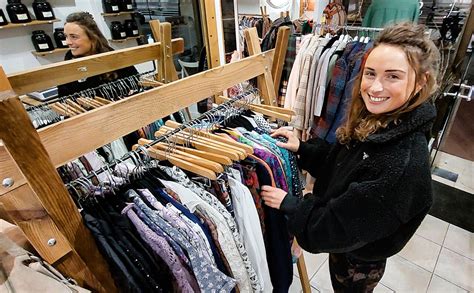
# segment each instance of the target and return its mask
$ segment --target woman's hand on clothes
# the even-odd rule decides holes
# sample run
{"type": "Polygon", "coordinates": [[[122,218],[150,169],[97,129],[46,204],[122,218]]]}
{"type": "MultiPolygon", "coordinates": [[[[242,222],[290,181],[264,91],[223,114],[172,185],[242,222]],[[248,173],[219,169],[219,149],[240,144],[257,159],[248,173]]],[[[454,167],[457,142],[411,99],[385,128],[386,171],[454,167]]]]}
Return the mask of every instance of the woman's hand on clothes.
{"type": "Polygon", "coordinates": [[[284,190],[270,186],[266,185],[261,186],[261,190],[260,194],[264,201],[267,206],[277,209],[280,209],[281,204],[283,200],[287,194],[284,190]]]}
{"type": "Polygon", "coordinates": [[[286,128],[279,128],[271,133],[272,138],[273,137],[279,137],[279,136],[287,138],[287,142],[277,142],[278,146],[286,149],[293,152],[297,152],[299,148],[300,144],[300,141],[294,133],[290,130],[286,128]]]}

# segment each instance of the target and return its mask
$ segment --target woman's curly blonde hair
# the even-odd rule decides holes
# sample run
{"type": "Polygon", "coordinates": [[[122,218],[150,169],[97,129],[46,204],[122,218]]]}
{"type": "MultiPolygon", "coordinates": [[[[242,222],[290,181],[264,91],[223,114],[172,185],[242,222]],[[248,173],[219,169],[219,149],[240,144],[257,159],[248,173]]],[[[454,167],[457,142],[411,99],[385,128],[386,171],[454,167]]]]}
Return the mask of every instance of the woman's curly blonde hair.
{"type": "Polygon", "coordinates": [[[425,33],[424,26],[411,23],[401,23],[386,28],[381,31],[374,44],[374,48],[382,44],[394,46],[401,48],[405,53],[409,63],[415,72],[415,85],[407,102],[399,108],[391,112],[379,114],[373,114],[368,111],[362,98],[360,91],[360,87],[365,61],[370,53],[369,51],[364,57],[360,71],[355,80],[352,95],[352,100],[346,115],[346,119],[341,127],[338,128],[336,133],[338,140],[341,144],[346,144],[353,140],[364,141],[370,134],[374,133],[380,129],[386,127],[392,122],[396,123],[401,114],[409,112],[428,100],[431,95],[436,91],[440,57],[438,49],[425,33]],[[425,81],[420,91],[417,94],[415,88],[417,84],[421,84],[420,81],[425,81]]]}

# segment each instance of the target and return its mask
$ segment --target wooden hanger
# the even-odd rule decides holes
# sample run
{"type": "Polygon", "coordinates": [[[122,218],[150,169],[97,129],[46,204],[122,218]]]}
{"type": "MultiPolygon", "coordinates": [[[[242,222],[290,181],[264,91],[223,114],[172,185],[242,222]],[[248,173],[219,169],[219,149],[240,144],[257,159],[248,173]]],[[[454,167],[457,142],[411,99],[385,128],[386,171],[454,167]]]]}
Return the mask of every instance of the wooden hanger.
{"type": "Polygon", "coordinates": [[[91,98],[85,98],[89,103],[97,107],[99,107],[103,106],[103,104],[99,102],[98,101],[91,98]]]}
{"type": "MultiPolygon", "coordinates": [[[[191,135],[191,139],[204,143],[212,145],[219,148],[226,149],[229,151],[233,151],[234,152],[238,155],[241,160],[245,159],[247,156],[245,149],[229,144],[225,142],[214,140],[208,137],[204,136],[195,135],[191,135]]],[[[174,129],[173,128],[166,126],[165,126],[160,127],[164,129],[167,131],[171,131],[174,129]]],[[[177,135],[183,135],[185,139],[189,137],[188,136],[181,132],[177,135]]],[[[191,130],[188,129],[189,130],[184,132],[191,134],[191,130]]]]}
{"type": "MultiPolygon", "coordinates": [[[[188,132],[192,131],[195,134],[201,136],[211,138],[214,140],[222,142],[226,144],[227,145],[231,145],[237,147],[242,150],[246,152],[248,154],[253,154],[253,149],[252,147],[236,141],[230,141],[212,133],[196,129],[190,130],[186,129],[182,131],[186,131],[188,132]]],[[[174,129],[180,127],[181,125],[180,123],[170,120],[169,120],[165,122],[165,125],[174,129]]]]}
{"type": "Polygon", "coordinates": [[[82,113],[78,110],[76,110],[72,107],[65,103],[58,102],[56,103],[58,107],[62,107],[64,111],[71,113],[72,115],[69,116],[74,116],[82,113]]]}
{"type": "MultiPolygon", "coordinates": [[[[244,159],[246,156],[246,154],[234,149],[232,149],[222,145],[217,145],[212,141],[205,140],[204,138],[196,136],[191,137],[183,133],[178,133],[173,136],[180,139],[180,144],[185,145],[190,142],[194,147],[198,149],[210,151],[218,154],[222,154],[227,156],[233,160],[236,161],[244,159]]],[[[160,130],[162,135],[170,130],[163,127],[160,130]]]]}
{"type": "Polygon", "coordinates": [[[48,105],[51,109],[60,115],[67,117],[69,117],[76,116],[73,113],[66,111],[64,107],[61,105],[60,104],[62,103],[57,102],[49,105],[48,105]]]}
{"type": "MultiPolygon", "coordinates": [[[[215,172],[199,165],[190,162],[180,156],[175,154],[171,154],[164,151],[153,148],[149,148],[148,151],[149,156],[158,160],[162,161],[167,160],[172,164],[184,170],[186,170],[198,175],[208,178],[212,180],[216,180],[217,176],[215,172]]],[[[139,145],[137,144],[133,146],[134,151],[139,145]]]]}
{"type": "MultiPolygon", "coordinates": [[[[191,143],[190,144],[197,149],[200,150],[217,154],[223,155],[229,158],[233,161],[239,161],[240,159],[239,155],[234,152],[211,145],[193,140],[189,142],[191,143]]],[[[183,136],[176,136],[176,135],[169,138],[170,141],[183,145],[187,145],[187,138],[183,138],[183,136]]],[[[155,136],[159,136],[165,134],[167,131],[163,129],[158,130],[160,131],[155,132],[155,136]]]]}
{"type": "MultiPolygon", "coordinates": [[[[170,146],[164,143],[158,143],[150,147],[170,153],[179,157],[181,157],[191,163],[202,166],[215,172],[220,173],[224,172],[222,165],[214,161],[203,158],[177,149],[173,146],[170,146]]],[[[144,145],[152,142],[153,141],[141,138],[138,142],[140,145],[144,145]]]]}
{"type": "MultiPolygon", "coordinates": [[[[216,162],[222,165],[232,165],[233,163],[231,159],[230,158],[223,155],[207,152],[191,148],[189,148],[177,145],[175,145],[172,147],[183,152],[192,154],[199,157],[204,158],[208,160],[216,162]]],[[[147,140],[142,138],[138,141],[141,145],[140,141],[147,143],[147,144],[151,142],[151,140],[147,140]]]]}
{"type": "Polygon", "coordinates": [[[81,105],[87,108],[91,109],[95,109],[99,107],[101,107],[96,105],[98,104],[93,104],[90,100],[92,99],[83,98],[85,97],[79,97],[81,98],[77,98],[77,102],[81,105]]]}
{"type": "MultiPolygon", "coordinates": [[[[246,154],[253,154],[253,148],[244,144],[234,141],[233,143],[229,143],[229,141],[224,140],[220,137],[211,133],[199,130],[193,129],[185,129],[181,131],[200,137],[198,138],[213,144],[238,151],[239,153],[246,154]]],[[[180,124],[169,120],[171,122],[166,122],[164,127],[168,127],[172,130],[180,126],[180,124]]]]}
{"type": "Polygon", "coordinates": [[[150,78],[143,76],[142,76],[139,83],[143,86],[159,87],[160,86],[164,85],[164,83],[160,82],[150,78]]]}
{"type": "MultiPolygon", "coordinates": [[[[249,104],[247,105],[246,105],[250,110],[275,118],[283,120],[287,122],[291,121],[291,117],[292,115],[285,113],[292,113],[291,110],[286,109],[280,112],[274,111],[276,110],[275,108],[271,108],[263,107],[260,105],[253,104],[249,104]]],[[[230,98],[222,96],[217,96],[216,99],[216,103],[219,104],[231,100],[230,98]]],[[[266,106],[268,105],[263,105],[266,106]]]]}
{"type": "Polygon", "coordinates": [[[104,105],[108,105],[108,104],[112,103],[112,101],[105,99],[101,97],[96,96],[92,99],[94,100],[98,102],[99,102],[104,105]]]}
{"type": "Polygon", "coordinates": [[[65,102],[70,106],[81,113],[83,113],[87,112],[87,110],[83,108],[78,104],[72,100],[68,99],[65,102]]]}

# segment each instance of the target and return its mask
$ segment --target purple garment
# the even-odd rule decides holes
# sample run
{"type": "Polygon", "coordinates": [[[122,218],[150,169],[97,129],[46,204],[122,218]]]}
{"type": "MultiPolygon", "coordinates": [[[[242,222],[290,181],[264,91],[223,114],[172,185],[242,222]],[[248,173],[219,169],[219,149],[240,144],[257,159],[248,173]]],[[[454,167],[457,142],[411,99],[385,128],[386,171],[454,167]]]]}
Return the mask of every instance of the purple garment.
{"type": "Polygon", "coordinates": [[[283,189],[284,191],[288,191],[288,187],[284,173],[282,167],[278,158],[274,154],[262,147],[258,147],[260,148],[254,148],[254,155],[259,158],[263,160],[268,164],[272,171],[273,176],[275,181],[276,187],[279,188],[283,189]]]}
{"type": "MultiPolygon", "coordinates": [[[[160,214],[168,223],[179,231],[194,247],[207,249],[207,247],[203,247],[201,237],[190,227],[189,227],[179,215],[171,210],[163,206],[153,195],[149,190],[145,189],[138,189],[139,194],[143,196],[150,205],[156,209],[160,214]]],[[[209,253],[206,256],[211,262],[212,258],[209,253]]]]}
{"type": "Polygon", "coordinates": [[[193,276],[189,275],[188,281],[195,287],[195,292],[201,291],[204,292],[230,292],[235,286],[235,280],[227,276],[218,270],[216,266],[207,259],[205,257],[202,251],[187,241],[179,230],[175,229],[164,220],[157,212],[146,205],[140,197],[134,195],[133,200],[135,204],[133,207],[138,216],[143,219],[146,218],[150,220],[150,228],[153,230],[159,227],[163,228],[165,232],[175,239],[187,251],[190,258],[194,274],[193,276]]]}
{"type": "Polygon", "coordinates": [[[288,192],[288,184],[287,184],[283,169],[279,160],[272,152],[268,150],[263,146],[243,135],[237,137],[233,134],[228,135],[235,140],[253,147],[255,156],[263,160],[268,164],[272,171],[275,182],[276,187],[288,192]]]}
{"type": "Polygon", "coordinates": [[[126,214],[132,223],[137,229],[137,231],[141,237],[152,249],[158,256],[160,256],[170,269],[177,282],[180,291],[191,293],[195,291],[189,282],[187,276],[187,271],[179,261],[177,256],[166,240],[155,233],[144,223],[140,219],[132,209],[134,204],[130,204],[122,210],[122,214],[126,214]]]}

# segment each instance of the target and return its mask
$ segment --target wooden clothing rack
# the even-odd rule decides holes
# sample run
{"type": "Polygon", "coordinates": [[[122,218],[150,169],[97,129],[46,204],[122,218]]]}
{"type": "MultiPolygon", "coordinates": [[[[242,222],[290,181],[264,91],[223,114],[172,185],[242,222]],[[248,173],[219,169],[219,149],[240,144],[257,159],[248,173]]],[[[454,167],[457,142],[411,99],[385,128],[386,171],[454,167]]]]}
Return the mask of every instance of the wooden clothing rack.
{"type": "MultiPolygon", "coordinates": [[[[5,146],[0,146],[0,177],[3,184],[0,188],[0,216],[19,227],[42,258],[51,264],[64,274],[73,278],[81,285],[96,292],[117,292],[107,265],[88,230],[84,225],[80,214],[57,172],[56,168],[148,124],[210,96],[217,94],[236,84],[263,75],[268,84],[266,94],[269,98],[275,94],[270,70],[274,54],[274,50],[252,56],[237,62],[218,67],[132,96],[79,115],[36,131],[19,99],[18,95],[118,69],[151,60],[160,60],[161,73],[160,80],[173,81],[172,52],[182,52],[184,45],[182,39],[170,39],[171,34],[162,34],[171,28],[165,23],[155,28],[161,31],[161,42],[128,49],[119,50],[43,66],[33,70],[7,76],[0,66],[0,138],[5,146]]],[[[309,292],[309,281],[302,261],[298,262],[301,279],[305,292],[309,292]]]]}

